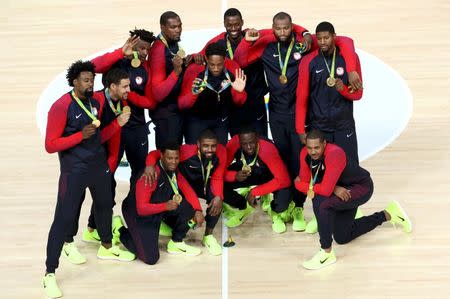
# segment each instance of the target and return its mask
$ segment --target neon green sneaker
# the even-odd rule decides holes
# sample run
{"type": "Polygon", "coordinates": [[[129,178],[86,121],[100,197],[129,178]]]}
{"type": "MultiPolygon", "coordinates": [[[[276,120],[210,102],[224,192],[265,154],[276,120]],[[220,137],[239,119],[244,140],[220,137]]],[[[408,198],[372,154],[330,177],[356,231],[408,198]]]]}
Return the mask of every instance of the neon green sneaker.
{"type": "Polygon", "coordinates": [[[98,244],[102,241],[101,240],[96,229],[95,229],[91,232],[87,229],[89,228],[85,228],[83,231],[82,236],[82,240],[85,242],[98,244]]]}
{"type": "Polygon", "coordinates": [[[186,244],[184,241],[180,242],[175,242],[172,240],[170,240],[167,245],[167,249],[168,253],[175,254],[181,254],[189,256],[196,256],[200,254],[201,254],[201,249],[186,244]]]}
{"type": "Polygon", "coordinates": [[[124,226],[121,216],[117,215],[118,216],[114,216],[112,222],[112,236],[113,234],[112,244],[115,245],[120,244],[120,228],[124,226]]]}
{"type": "Polygon", "coordinates": [[[293,225],[292,227],[294,231],[305,231],[307,225],[303,214],[303,208],[299,207],[295,207],[292,213],[293,219],[293,225]]]}
{"type": "Polygon", "coordinates": [[[359,219],[365,216],[364,215],[364,214],[360,208],[358,206],[357,211],[357,212],[355,216],[355,219],[359,219]]]}
{"type": "Polygon", "coordinates": [[[69,260],[72,264],[77,264],[75,265],[86,263],[86,259],[78,250],[74,242],[70,242],[72,243],[65,243],[63,246],[61,254],[69,260]]]}
{"type": "Polygon", "coordinates": [[[239,211],[238,209],[234,208],[229,205],[225,203],[223,203],[223,214],[225,218],[230,219],[236,213],[239,211]]]}
{"type": "Polygon", "coordinates": [[[136,257],[133,253],[129,252],[130,251],[120,249],[119,246],[112,246],[112,247],[108,249],[101,245],[100,246],[97,253],[97,257],[101,259],[108,260],[116,260],[130,262],[128,261],[133,261],[136,257]]]}
{"type": "Polygon", "coordinates": [[[394,225],[399,224],[403,226],[403,230],[408,233],[412,231],[412,224],[408,216],[401,206],[397,201],[391,201],[388,205],[386,209],[385,209],[391,217],[391,218],[390,222],[394,225]]]}
{"type": "Polygon", "coordinates": [[[231,228],[236,227],[242,224],[255,209],[252,207],[247,203],[247,208],[244,210],[238,210],[238,211],[234,213],[234,215],[229,218],[228,219],[225,223],[226,226],[231,228]]]}
{"type": "Polygon", "coordinates": [[[217,256],[222,254],[222,249],[221,245],[217,242],[216,238],[211,234],[211,235],[204,236],[202,240],[202,244],[206,247],[211,255],[217,256]]]}
{"type": "Polygon", "coordinates": [[[63,296],[62,292],[58,286],[55,275],[54,273],[47,273],[42,280],[42,284],[44,288],[44,291],[47,297],[52,298],[58,298],[63,296]]]}
{"type": "Polygon", "coordinates": [[[277,213],[276,213],[272,211],[271,213],[272,215],[272,227],[273,231],[280,234],[285,232],[286,230],[286,226],[282,218],[281,214],[277,213]]]}
{"type": "Polygon", "coordinates": [[[169,237],[173,236],[172,235],[172,228],[163,221],[161,221],[160,229],[159,231],[159,235],[169,237]]]}
{"type": "Polygon", "coordinates": [[[332,249],[330,253],[325,252],[322,248],[320,251],[314,255],[311,259],[304,262],[302,263],[303,267],[309,270],[316,270],[332,264],[336,262],[336,257],[333,250],[332,249]]]}
{"type": "Polygon", "coordinates": [[[318,227],[317,220],[315,216],[313,216],[313,217],[308,223],[306,226],[305,232],[310,234],[314,234],[318,232],[318,227]]]}
{"type": "Polygon", "coordinates": [[[271,193],[261,196],[261,206],[263,211],[266,212],[269,210],[271,202],[273,198],[273,194],[271,193]]]}
{"type": "Polygon", "coordinates": [[[292,215],[293,207],[292,209],[289,205],[288,209],[281,213],[280,214],[282,221],[286,223],[292,221],[292,215]]]}

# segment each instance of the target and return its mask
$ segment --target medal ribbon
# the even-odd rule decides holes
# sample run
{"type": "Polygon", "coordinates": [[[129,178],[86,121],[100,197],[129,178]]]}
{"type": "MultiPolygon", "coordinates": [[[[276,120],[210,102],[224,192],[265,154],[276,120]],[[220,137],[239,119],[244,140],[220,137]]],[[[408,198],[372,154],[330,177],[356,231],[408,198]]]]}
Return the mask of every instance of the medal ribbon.
{"type": "Polygon", "coordinates": [[[206,177],[205,174],[205,169],[202,161],[201,154],[202,153],[198,152],[198,156],[201,164],[201,167],[202,175],[204,183],[204,189],[206,194],[206,188],[208,181],[210,177],[211,170],[213,167],[212,162],[210,159],[206,167],[206,177]]]}
{"type": "Polygon", "coordinates": [[[215,90],[207,81],[209,72],[207,66],[205,72],[205,73],[202,85],[204,85],[208,88],[216,93],[217,93],[218,99],[219,97],[221,92],[222,92],[226,89],[231,85],[231,79],[227,71],[224,68],[224,73],[228,81],[227,84],[223,85],[221,89],[218,91],[215,90]]]}
{"type": "Polygon", "coordinates": [[[166,175],[169,180],[169,182],[174,193],[176,194],[180,194],[175,173],[173,173],[172,178],[170,177],[162,165],[161,161],[160,160],[160,165],[166,175]]]}
{"type": "Polygon", "coordinates": [[[110,95],[109,90],[107,87],[105,90],[105,95],[108,101],[110,107],[117,117],[121,112],[121,108],[120,101],[118,101],[116,106],[115,108],[112,99],[110,95]]]}
{"type": "Polygon", "coordinates": [[[287,67],[290,56],[291,53],[295,42],[294,37],[292,37],[291,41],[286,54],[284,61],[284,64],[281,58],[280,42],[277,43],[278,51],[279,67],[280,65],[281,72],[283,76],[286,76],[287,67]]]}
{"type": "Polygon", "coordinates": [[[76,95],[74,91],[72,90],[71,94],[72,96],[80,107],[81,107],[92,120],[97,120],[96,115],[95,117],[92,113],[92,107],[90,99],[89,101],[90,111],[88,110],[82,102],[76,95]]]}
{"type": "Polygon", "coordinates": [[[258,143],[254,159],[253,158],[252,162],[249,164],[248,165],[244,155],[243,151],[241,151],[241,160],[244,166],[250,166],[250,167],[254,165],[255,165],[258,155],[259,151],[259,145],[258,143]]]}
{"type": "Polygon", "coordinates": [[[231,44],[230,40],[227,37],[227,43],[226,41],[227,46],[227,50],[229,55],[229,58],[233,60],[234,56],[233,50],[231,44]]]}
{"type": "MultiPolygon", "coordinates": [[[[336,47],[333,52],[332,63],[331,70],[324,56],[323,57],[326,67],[330,75],[330,78],[334,78],[335,68],[336,49],[336,47]]],[[[321,54],[323,55],[323,53],[321,54]]]]}
{"type": "Polygon", "coordinates": [[[310,164],[311,174],[311,179],[309,185],[309,190],[313,191],[313,187],[316,181],[318,173],[322,165],[321,161],[317,166],[317,169],[315,173],[314,177],[313,179],[312,171],[313,167],[312,169],[312,160],[310,164]]]}
{"type": "MultiPolygon", "coordinates": [[[[158,34],[160,35],[158,36],[165,46],[169,51],[173,57],[174,56],[178,54],[174,53],[173,53],[169,47],[168,43],[164,36],[162,34],[158,34]]],[[[177,43],[179,51],[182,50],[183,50],[183,48],[179,46],[179,44],[177,43]]]]}

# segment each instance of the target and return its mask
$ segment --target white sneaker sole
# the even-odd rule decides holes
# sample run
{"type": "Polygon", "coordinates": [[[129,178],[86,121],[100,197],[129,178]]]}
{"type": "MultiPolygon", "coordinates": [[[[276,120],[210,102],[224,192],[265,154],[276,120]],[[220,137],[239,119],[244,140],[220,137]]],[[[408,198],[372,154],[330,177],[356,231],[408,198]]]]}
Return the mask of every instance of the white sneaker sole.
{"type": "Polygon", "coordinates": [[[180,251],[171,251],[167,250],[167,251],[169,254],[178,255],[193,256],[197,256],[201,254],[201,252],[200,252],[196,254],[192,253],[188,253],[180,251]]]}
{"type": "Polygon", "coordinates": [[[117,257],[113,256],[115,257],[104,257],[97,255],[97,258],[104,260],[113,260],[125,262],[130,262],[136,259],[136,257],[133,259],[132,260],[128,259],[121,258],[117,257]]]}
{"type": "Polygon", "coordinates": [[[310,270],[318,270],[333,264],[336,263],[337,259],[334,259],[333,261],[322,264],[320,267],[314,268],[309,268],[303,264],[302,265],[305,269],[310,270]]]}

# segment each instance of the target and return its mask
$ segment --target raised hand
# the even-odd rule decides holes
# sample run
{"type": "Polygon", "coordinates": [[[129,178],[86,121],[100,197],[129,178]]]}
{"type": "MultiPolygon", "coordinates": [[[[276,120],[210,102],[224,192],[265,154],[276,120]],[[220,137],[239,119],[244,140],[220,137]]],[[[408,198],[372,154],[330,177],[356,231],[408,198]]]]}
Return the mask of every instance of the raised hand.
{"type": "Polygon", "coordinates": [[[253,42],[259,39],[260,35],[258,30],[254,28],[250,28],[252,29],[247,30],[245,34],[245,40],[249,42],[253,42]]]}
{"type": "Polygon", "coordinates": [[[231,83],[232,88],[239,92],[241,92],[245,89],[246,81],[246,76],[243,71],[243,70],[239,68],[240,69],[236,69],[235,76],[235,81],[231,83]]]}
{"type": "Polygon", "coordinates": [[[140,40],[139,36],[133,36],[127,39],[127,40],[122,48],[122,49],[124,56],[131,57],[133,57],[133,49],[137,44],[140,40]]]}

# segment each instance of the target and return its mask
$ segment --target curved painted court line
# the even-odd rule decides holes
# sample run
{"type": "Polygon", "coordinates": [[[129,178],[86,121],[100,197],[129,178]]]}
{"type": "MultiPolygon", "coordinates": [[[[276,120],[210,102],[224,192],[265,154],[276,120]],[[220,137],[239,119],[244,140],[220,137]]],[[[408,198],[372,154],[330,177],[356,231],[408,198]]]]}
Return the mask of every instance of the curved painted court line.
{"type": "MultiPolygon", "coordinates": [[[[412,114],[413,101],[411,92],[402,77],[392,68],[376,57],[364,51],[357,49],[360,59],[365,90],[363,98],[354,104],[354,114],[357,130],[359,153],[361,161],[371,157],[394,141],[399,136],[406,126],[412,114]]],[[[38,101],[36,111],[36,121],[41,134],[45,135],[47,113],[52,104],[64,93],[70,90],[65,78],[65,70],[57,75],[41,94],[38,101]]],[[[207,29],[185,32],[183,34],[183,40],[181,44],[188,54],[199,51],[205,43],[224,29],[207,29]]],[[[228,298],[228,249],[224,247],[222,258],[222,299],[228,298]]],[[[119,167],[116,173],[116,180],[128,181],[130,174],[130,168],[119,167]]],[[[103,53],[114,50],[122,45],[119,45],[84,58],[91,59],[103,53]]],[[[222,243],[228,239],[228,230],[222,223],[222,243]]],[[[96,90],[101,89],[101,75],[97,75],[95,81],[96,90]]],[[[153,135],[149,135],[149,148],[154,149],[153,135]]]]}

